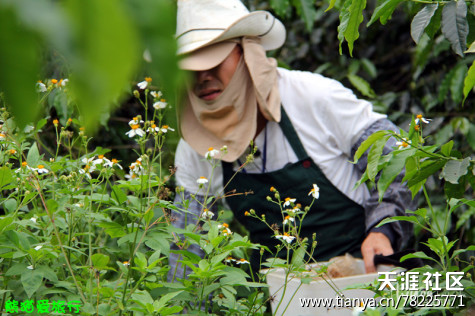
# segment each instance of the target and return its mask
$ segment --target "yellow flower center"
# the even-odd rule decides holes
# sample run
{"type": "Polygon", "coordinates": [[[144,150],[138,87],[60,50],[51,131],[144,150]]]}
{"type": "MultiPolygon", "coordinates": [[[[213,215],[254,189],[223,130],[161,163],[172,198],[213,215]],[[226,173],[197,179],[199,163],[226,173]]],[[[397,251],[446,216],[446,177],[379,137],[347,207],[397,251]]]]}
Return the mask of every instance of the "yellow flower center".
{"type": "Polygon", "coordinates": [[[290,218],[290,216],[285,216],[284,220],[289,220],[290,218]]]}
{"type": "Polygon", "coordinates": [[[99,155],[98,157],[99,159],[103,159],[104,157],[104,155],[99,155]]]}
{"type": "Polygon", "coordinates": [[[136,160],[136,164],[141,165],[141,161],[140,160],[136,160]]]}
{"type": "Polygon", "coordinates": [[[152,78],[150,77],[145,77],[145,81],[149,83],[152,82],[152,78]]]}
{"type": "Polygon", "coordinates": [[[246,260],[242,258],[238,261],[242,262],[246,262],[246,260]]]}
{"type": "Polygon", "coordinates": [[[162,98],[161,100],[160,98],[160,102],[166,102],[166,100],[162,98]]]}
{"type": "Polygon", "coordinates": [[[73,120],[71,119],[73,118],[69,118],[68,121],[70,123],[72,123],[73,120]]]}
{"type": "Polygon", "coordinates": [[[38,169],[44,169],[44,165],[38,165],[38,169]]]}
{"type": "Polygon", "coordinates": [[[141,126],[138,124],[134,124],[130,126],[132,127],[131,128],[134,130],[139,128],[141,126]]]}
{"type": "Polygon", "coordinates": [[[276,191],[275,187],[272,186],[270,189],[271,192],[275,192],[276,191]]]}
{"type": "Polygon", "coordinates": [[[22,161],[22,166],[25,167],[28,165],[26,161],[24,161],[23,163],[22,161]]]}
{"type": "Polygon", "coordinates": [[[420,114],[416,116],[418,119],[422,119],[423,118],[422,114],[420,114]]]}
{"type": "Polygon", "coordinates": [[[162,127],[163,129],[167,129],[170,127],[167,125],[163,125],[162,127]]]}
{"type": "Polygon", "coordinates": [[[290,235],[286,232],[285,231],[284,236],[289,237],[290,235]]]}
{"type": "Polygon", "coordinates": [[[223,227],[227,228],[230,226],[226,223],[223,223],[223,227]]]}
{"type": "Polygon", "coordinates": [[[201,176],[199,179],[206,180],[206,177],[201,176]]]}
{"type": "Polygon", "coordinates": [[[15,149],[11,149],[10,152],[10,154],[15,154],[16,152],[16,150],[15,149]]]}
{"type": "Polygon", "coordinates": [[[85,127],[80,127],[79,129],[80,131],[84,131],[85,129],[85,127]]]}
{"type": "Polygon", "coordinates": [[[6,135],[2,133],[0,133],[0,137],[5,137],[6,135]]]}
{"type": "Polygon", "coordinates": [[[244,215],[247,216],[249,216],[251,214],[247,211],[245,211],[244,215]]]}
{"type": "Polygon", "coordinates": [[[50,81],[54,84],[58,83],[58,80],[57,79],[53,79],[50,81]]]}
{"type": "Polygon", "coordinates": [[[59,121],[56,119],[54,119],[53,122],[54,125],[58,125],[59,121]]]}
{"type": "Polygon", "coordinates": [[[404,148],[408,147],[409,144],[408,143],[404,141],[403,143],[402,141],[402,145],[404,148]]]}
{"type": "Polygon", "coordinates": [[[114,158],[111,160],[114,164],[119,162],[118,161],[118,160],[114,158]]]}
{"type": "Polygon", "coordinates": [[[157,127],[156,124],[152,124],[151,127],[151,128],[155,129],[157,127]]]}
{"type": "Polygon", "coordinates": [[[215,149],[213,147],[209,147],[208,150],[209,151],[211,151],[215,149]]]}

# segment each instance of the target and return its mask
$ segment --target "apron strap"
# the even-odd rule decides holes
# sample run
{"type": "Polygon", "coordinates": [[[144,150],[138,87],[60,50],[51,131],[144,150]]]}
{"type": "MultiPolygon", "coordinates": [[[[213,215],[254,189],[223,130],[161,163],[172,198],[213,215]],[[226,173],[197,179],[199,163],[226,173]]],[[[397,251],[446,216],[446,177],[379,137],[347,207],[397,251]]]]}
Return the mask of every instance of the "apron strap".
{"type": "Polygon", "coordinates": [[[289,118],[283,107],[281,105],[281,120],[279,124],[283,132],[286,137],[299,160],[303,160],[309,157],[308,156],[289,118]]]}

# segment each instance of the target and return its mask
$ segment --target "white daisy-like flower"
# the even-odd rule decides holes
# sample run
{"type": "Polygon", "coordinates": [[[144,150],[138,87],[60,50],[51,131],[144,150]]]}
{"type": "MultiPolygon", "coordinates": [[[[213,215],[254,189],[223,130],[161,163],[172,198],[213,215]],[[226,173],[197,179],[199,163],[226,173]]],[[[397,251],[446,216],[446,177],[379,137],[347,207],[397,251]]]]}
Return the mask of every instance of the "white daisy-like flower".
{"type": "Polygon", "coordinates": [[[145,122],[138,117],[133,117],[132,120],[130,120],[128,124],[129,124],[129,126],[140,124],[142,124],[145,122]]]}
{"type": "Polygon", "coordinates": [[[4,133],[0,133],[0,140],[5,140],[6,139],[6,135],[4,133]]]}
{"type": "Polygon", "coordinates": [[[275,237],[280,240],[281,239],[287,242],[287,243],[291,243],[295,238],[295,237],[288,234],[289,233],[285,233],[282,235],[276,235],[275,237]]]}
{"type": "Polygon", "coordinates": [[[95,166],[95,165],[102,164],[106,165],[111,163],[112,162],[108,159],[104,157],[106,156],[102,155],[99,155],[97,159],[93,160],[92,164],[95,166]]]}
{"type": "Polygon", "coordinates": [[[285,201],[283,205],[284,207],[291,206],[291,204],[295,203],[297,201],[295,200],[297,199],[288,197],[284,199],[286,200],[285,201]]]}
{"type": "Polygon", "coordinates": [[[157,110],[164,109],[166,108],[168,104],[165,99],[160,99],[160,100],[153,103],[153,107],[157,110]]]}
{"type": "Polygon", "coordinates": [[[400,141],[396,142],[396,146],[398,146],[398,149],[403,149],[409,147],[411,143],[411,141],[406,139],[407,138],[404,138],[400,141]]]}
{"type": "Polygon", "coordinates": [[[36,171],[39,173],[37,174],[45,174],[49,172],[50,171],[46,169],[44,165],[38,165],[37,169],[36,167],[35,170],[36,171]]]}
{"type": "Polygon", "coordinates": [[[209,210],[208,209],[204,209],[201,215],[201,216],[203,219],[208,220],[212,219],[215,214],[209,210]]]}
{"type": "Polygon", "coordinates": [[[36,83],[36,91],[39,92],[46,92],[47,90],[47,88],[45,84],[40,81],[36,83]]]}
{"type": "Polygon", "coordinates": [[[93,156],[94,157],[86,158],[81,159],[81,162],[87,165],[89,165],[93,162],[95,157],[93,156]]]}
{"type": "Polygon", "coordinates": [[[291,216],[287,215],[288,216],[285,216],[283,223],[285,225],[290,224],[290,222],[295,222],[295,218],[291,216]]]}
{"type": "Polygon", "coordinates": [[[37,251],[39,250],[44,246],[41,245],[39,245],[33,248],[37,251]]]}
{"type": "Polygon", "coordinates": [[[232,231],[229,229],[229,225],[227,223],[223,223],[223,224],[218,225],[218,229],[220,229],[221,233],[225,236],[230,236],[232,235],[232,231]]]}
{"type": "Polygon", "coordinates": [[[152,133],[157,132],[161,131],[160,130],[160,128],[152,121],[151,120],[151,124],[149,128],[148,127],[148,132],[152,133]]]}
{"type": "Polygon", "coordinates": [[[137,85],[139,88],[139,89],[143,90],[147,88],[151,82],[153,80],[149,77],[146,77],[144,81],[138,83],[137,85]]]}
{"type": "Polygon", "coordinates": [[[131,172],[130,173],[125,175],[125,178],[128,180],[132,180],[137,178],[138,176],[138,174],[131,172]]]}
{"type": "Polygon", "coordinates": [[[150,91],[150,95],[151,94],[153,98],[157,99],[161,98],[162,94],[163,95],[161,91],[150,91]]]}
{"type": "Polygon", "coordinates": [[[313,195],[311,196],[315,199],[318,199],[319,197],[319,190],[320,190],[318,186],[319,185],[313,184],[313,188],[311,190],[308,195],[313,195]]]}
{"type": "Polygon", "coordinates": [[[140,174],[143,170],[142,162],[142,158],[138,158],[134,163],[131,163],[131,165],[129,167],[131,173],[140,174]]]}
{"type": "Polygon", "coordinates": [[[431,120],[432,119],[427,119],[422,116],[422,114],[418,114],[416,117],[415,122],[416,125],[419,125],[421,121],[422,122],[426,124],[429,124],[431,120]]]}
{"type": "Polygon", "coordinates": [[[248,261],[243,258],[240,259],[236,261],[237,262],[235,263],[239,265],[244,264],[249,264],[249,261],[248,261]]]}
{"type": "Polygon", "coordinates": [[[205,177],[202,177],[198,178],[196,182],[199,184],[204,184],[208,183],[208,179],[205,177]]]}
{"type": "Polygon", "coordinates": [[[16,173],[18,173],[25,170],[34,170],[34,168],[29,167],[26,161],[23,161],[20,168],[16,169],[15,172],[16,173]]]}
{"type": "Polygon", "coordinates": [[[68,84],[69,80],[70,79],[62,79],[60,80],[58,85],[61,87],[64,87],[68,84]]]}
{"type": "Polygon", "coordinates": [[[236,261],[233,257],[229,256],[225,259],[224,258],[224,262],[227,263],[235,262],[236,261]]]}
{"type": "Polygon", "coordinates": [[[31,220],[31,221],[35,223],[37,223],[37,218],[35,217],[33,217],[29,219],[31,220]]]}
{"type": "Polygon", "coordinates": [[[207,153],[206,151],[205,157],[206,159],[210,159],[216,157],[220,152],[220,151],[213,148],[214,147],[209,147],[207,153]]]}
{"type": "Polygon", "coordinates": [[[127,135],[131,138],[137,135],[141,137],[145,135],[145,132],[141,129],[139,124],[135,124],[131,125],[131,130],[125,133],[127,135]]]}
{"type": "Polygon", "coordinates": [[[29,265],[31,266],[27,266],[27,269],[33,270],[34,269],[33,265],[29,265]]]}
{"type": "Polygon", "coordinates": [[[123,264],[125,266],[129,266],[130,265],[129,261],[124,261],[123,264]]]}
{"type": "Polygon", "coordinates": [[[169,127],[168,125],[163,125],[160,129],[160,131],[163,133],[167,133],[170,129],[170,131],[174,131],[174,129],[169,127]]]}
{"type": "Polygon", "coordinates": [[[112,160],[108,160],[104,165],[104,166],[109,167],[117,166],[118,167],[122,170],[124,168],[118,163],[119,161],[117,159],[113,158],[112,160]]]}

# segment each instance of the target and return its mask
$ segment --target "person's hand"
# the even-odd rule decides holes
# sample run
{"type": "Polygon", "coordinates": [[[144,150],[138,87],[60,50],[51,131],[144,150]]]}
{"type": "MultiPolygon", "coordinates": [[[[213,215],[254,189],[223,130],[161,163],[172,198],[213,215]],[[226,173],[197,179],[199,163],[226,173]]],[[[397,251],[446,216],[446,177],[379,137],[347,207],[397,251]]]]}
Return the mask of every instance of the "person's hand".
{"type": "Polygon", "coordinates": [[[361,246],[361,251],[363,258],[365,266],[366,273],[371,273],[376,272],[373,259],[376,254],[386,255],[390,255],[394,253],[391,243],[388,237],[384,234],[380,232],[370,232],[363,242],[361,246]]]}

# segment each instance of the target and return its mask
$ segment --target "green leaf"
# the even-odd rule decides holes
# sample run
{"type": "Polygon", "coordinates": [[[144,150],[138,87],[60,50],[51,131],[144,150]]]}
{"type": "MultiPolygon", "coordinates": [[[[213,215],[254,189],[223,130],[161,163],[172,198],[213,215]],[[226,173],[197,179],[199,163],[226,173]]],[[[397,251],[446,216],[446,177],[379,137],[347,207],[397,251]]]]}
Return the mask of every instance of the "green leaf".
{"type": "Polygon", "coordinates": [[[434,14],[438,8],[438,3],[426,5],[423,9],[419,11],[413,19],[411,25],[411,35],[413,39],[416,44],[418,43],[426,28],[429,24],[434,14]]]}
{"type": "Polygon", "coordinates": [[[127,201],[127,197],[125,193],[122,191],[118,185],[113,185],[112,188],[111,197],[120,205],[126,202],[127,201]]]}
{"type": "Polygon", "coordinates": [[[158,313],[175,297],[183,292],[183,290],[180,290],[180,291],[169,293],[166,294],[160,298],[156,307],[155,306],[155,311],[158,313]]]}
{"type": "Polygon", "coordinates": [[[451,152],[453,147],[454,142],[452,140],[441,146],[441,152],[444,156],[449,157],[451,156],[451,152]]]}
{"type": "Polygon", "coordinates": [[[16,200],[14,199],[7,199],[9,200],[5,200],[3,204],[6,210],[7,210],[11,213],[12,213],[16,210],[18,205],[16,200]]]}
{"type": "Polygon", "coordinates": [[[434,261],[434,262],[438,263],[436,262],[438,261],[433,258],[428,256],[424,253],[425,252],[419,251],[417,252],[403,256],[400,260],[400,262],[404,261],[407,259],[413,258],[417,258],[434,261]]]}
{"type": "Polygon", "coordinates": [[[34,121],[37,115],[39,108],[37,104],[37,94],[35,90],[35,86],[40,68],[39,58],[41,55],[39,49],[41,42],[33,30],[27,28],[25,24],[21,23],[14,6],[4,1],[0,3],[0,46],[0,91],[4,92],[7,103],[18,126],[22,129],[29,123],[34,121]]]}
{"type": "Polygon", "coordinates": [[[467,174],[469,166],[470,166],[470,158],[467,157],[461,161],[459,160],[451,160],[447,162],[442,171],[439,178],[443,178],[453,184],[457,184],[460,177],[466,174],[467,174]]]}
{"type": "Polygon", "coordinates": [[[414,155],[417,150],[415,148],[411,148],[398,152],[400,153],[395,153],[386,166],[382,169],[380,178],[379,179],[377,185],[379,196],[379,201],[381,202],[385,192],[389,186],[399,174],[404,167],[406,162],[406,159],[411,156],[414,155]]]}
{"type": "Polygon", "coordinates": [[[368,154],[368,158],[367,171],[369,180],[373,181],[373,183],[378,172],[379,161],[381,157],[384,147],[387,141],[390,136],[386,136],[377,140],[373,145],[370,150],[368,154]]]}
{"type": "Polygon", "coordinates": [[[374,10],[373,14],[370,20],[367,24],[367,28],[379,19],[382,25],[386,24],[395,9],[403,0],[386,0],[374,10]]]}
{"type": "Polygon", "coordinates": [[[351,163],[357,163],[357,162],[361,157],[366,150],[377,141],[389,133],[386,131],[378,131],[369,136],[366,140],[362,142],[362,143],[357,150],[354,156],[354,161],[351,163]]]}
{"type": "Polygon", "coordinates": [[[325,11],[326,12],[332,9],[334,6],[336,2],[336,0],[330,0],[330,1],[329,5],[325,11]]]}
{"type": "Polygon", "coordinates": [[[464,98],[463,99],[463,103],[464,103],[468,95],[472,90],[475,85],[475,60],[470,67],[464,80],[463,93],[464,98]]]}
{"type": "Polygon", "coordinates": [[[0,188],[11,183],[15,179],[11,170],[11,169],[5,166],[4,166],[0,168],[0,188]]]}
{"type": "Polygon", "coordinates": [[[1,218],[0,219],[0,233],[12,223],[14,219],[10,216],[5,217],[1,218]]]}
{"type": "Polygon", "coordinates": [[[468,23],[466,19],[467,10],[467,6],[465,1],[451,1],[443,6],[442,17],[442,24],[441,28],[443,34],[451,44],[453,51],[457,54],[462,57],[464,56],[464,51],[466,47],[466,40],[468,33],[468,23]]]}
{"type": "Polygon", "coordinates": [[[409,175],[407,173],[405,179],[408,179],[407,186],[411,187],[421,182],[426,180],[429,176],[433,174],[439,170],[445,165],[446,161],[425,161],[421,166],[420,170],[418,170],[413,174],[409,175]]]}
{"type": "Polygon", "coordinates": [[[43,280],[43,275],[41,271],[35,269],[31,270],[27,269],[21,275],[21,281],[24,289],[28,297],[31,298],[33,295],[39,288],[42,284],[43,280]]]}
{"type": "Polygon", "coordinates": [[[375,98],[376,96],[375,92],[372,89],[370,85],[367,81],[360,77],[356,75],[352,74],[348,74],[347,76],[349,80],[354,87],[358,89],[358,90],[361,94],[370,98],[375,98]]]}
{"type": "Polygon", "coordinates": [[[348,43],[349,51],[351,57],[352,55],[354,42],[358,39],[359,35],[358,29],[360,25],[363,20],[363,16],[362,12],[366,6],[366,0],[353,0],[349,9],[349,16],[348,25],[344,34],[345,38],[348,43]]]}
{"type": "Polygon", "coordinates": [[[27,160],[26,160],[29,166],[33,168],[36,168],[39,163],[40,159],[40,156],[38,148],[36,142],[30,147],[30,148],[27,155],[27,160]]]}
{"type": "Polygon", "coordinates": [[[122,1],[106,0],[97,1],[93,0],[72,0],[65,2],[74,40],[74,50],[69,51],[69,60],[71,64],[70,88],[74,95],[81,116],[84,120],[85,127],[89,130],[95,130],[98,126],[99,119],[104,112],[108,113],[112,108],[113,102],[117,102],[130,80],[138,60],[138,52],[137,37],[134,26],[124,9],[122,1]]]}
{"type": "Polygon", "coordinates": [[[460,64],[455,67],[455,70],[454,74],[450,83],[450,90],[452,98],[455,104],[459,104],[462,100],[462,97],[464,85],[464,80],[466,76],[467,72],[467,69],[465,64],[460,64]]]}
{"type": "Polygon", "coordinates": [[[393,216],[395,217],[387,218],[383,219],[376,227],[380,227],[385,224],[400,221],[405,221],[410,222],[415,224],[420,225],[420,224],[416,216],[393,216]]]}
{"type": "Polygon", "coordinates": [[[475,41],[474,41],[465,52],[466,53],[475,53],[475,41]]]}
{"type": "Polygon", "coordinates": [[[350,0],[344,0],[342,7],[340,10],[339,19],[340,19],[340,23],[338,27],[339,50],[339,53],[342,54],[342,44],[345,38],[345,34],[348,27],[349,19],[350,15],[349,10],[352,3],[352,1],[350,0]]]}
{"type": "Polygon", "coordinates": [[[111,238],[116,238],[121,237],[126,235],[126,231],[124,227],[121,225],[115,222],[102,222],[98,224],[98,226],[104,228],[106,233],[110,235],[111,238]]]}
{"type": "Polygon", "coordinates": [[[106,268],[110,260],[110,258],[109,257],[105,255],[100,253],[97,253],[91,256],[92,263],[94,267],[94,268],[98,270],[102,270],[106,268]]]}

